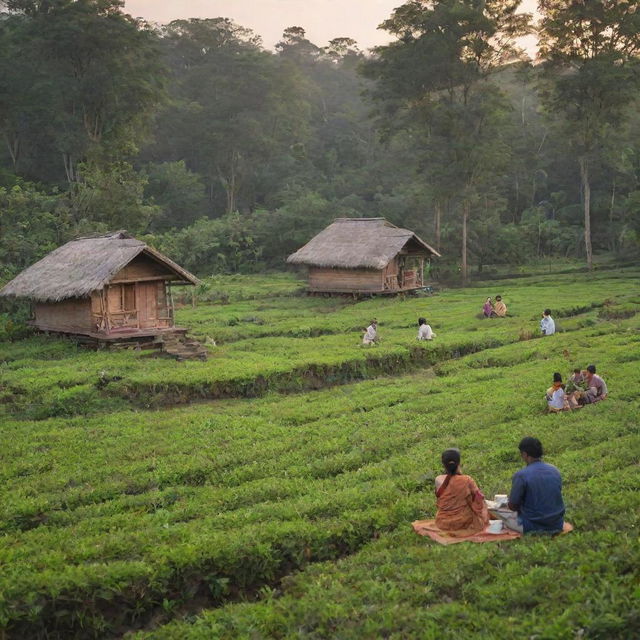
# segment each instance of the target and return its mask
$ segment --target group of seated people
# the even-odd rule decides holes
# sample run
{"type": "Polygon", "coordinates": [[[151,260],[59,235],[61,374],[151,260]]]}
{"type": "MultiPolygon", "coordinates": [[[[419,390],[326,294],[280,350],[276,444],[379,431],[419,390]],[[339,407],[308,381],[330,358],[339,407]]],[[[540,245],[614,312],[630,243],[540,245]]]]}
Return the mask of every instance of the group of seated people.
{"type": "MultiPolygon", "coordinates": [[[[436,336],[431,327],[427,322],[425,318],[422,317],[418,319],[418,332],[417,337],[418,341],[431,340],[436,337],[436,336]]],[[[364,332],[363,339],[363,345],[370,345],[375,344],[379,341],[377,329],[377,322],[374,318],[364,332]]]]}
{"type": "Polygon", "coordinates": [[[500,295],[496,295],[495,305],[490,297],[487,298],[483,306],[483,315],[485,318],[498,317],[506,317],[507,313],[507,308],[500,295]]]}
{"type": "MultiPolygon", "coordinates": [[[[482,315],[484,318],[501,317],[507,317],[507,307],[499,294],[495,299],[495,304],[489,296],[485,302],[482,309],[482,315]]],[[[540,329],[543,336],[548,336],[553,335],[556,331],[556,327],[554,319],[552,318],[550,309],[545,309],[542,314],[542,317],[540,323],[540,329]]]]}
{"type": "Polygon", "coordinates": [[[548,389],[545,396],[549,412],[558,412],[578,409],[586,405],[598,402],[607,398],[608,390],[605,381],[596,372],[596,366],[591,363],[585,370],[575,369],[567,384],[565,385],[559,372],[554,373],[552,386],[548,389]]]}
{"type": "Polygon", "coordinates": [[[490,508],[472,477],[462,473],[460,469],[461,456],[459,449],[448,449],[441,455],[445,473],[435,479],[437,512],[435,522],[438,528],[455,537],[467,537],[483,531],[487,528],[491,516],[501,520],[506,528],[525,534],[539,532],[555,534],[563,530],[565,509],[562,494],[562,481],[559,469],[542,461],[543,451],[542,445],[537,438],[524,437],[519,444],[520,456],[527,466],[513,474],[511,491],[506,505],[494,505],[490,508]]]}

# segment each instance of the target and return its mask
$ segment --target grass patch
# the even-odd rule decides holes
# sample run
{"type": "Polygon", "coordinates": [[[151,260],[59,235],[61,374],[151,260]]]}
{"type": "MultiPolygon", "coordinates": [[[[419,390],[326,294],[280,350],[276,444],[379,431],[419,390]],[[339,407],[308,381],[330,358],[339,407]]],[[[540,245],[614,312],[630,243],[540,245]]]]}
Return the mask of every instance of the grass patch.
{"type": "MultiPolygon", "coordinates": [[[[12,400],[14,407],[37,400],[50,411],[53,393],[60,394],[60,407],[75,406],[80,415],[61,414],[33,421],[16,412],[4,418],[0,433],[0,623],[7,637],[79,638],[112,635],[153,625],[146,635],[153,638],[360,637],[487,637],[487,628],[498,637],[572,637],[625,638],[637,622],[637,557],[640,377],[636,357],[640,347],[638,316],[616,321],[597,319],[597,309],[563,320],[569,323],[592,316],[595,325],[580,329],[577,323],[554,337],[519,342],[519,331],[556,285],[520,285],[517,317],[504,322],[473,319],[478,289],[457,290],[426,300],[371,301],[341,306],[326,314],[328,327],[376,310],[384,341],[379,348],[345,347],[344,335],[328,333],[311,338],[249,336],[229,343],[229,354],[247,353],[260,361],[243,378],[247,385],[276,373],[297,382],[306,375],[321,377],[357,360],[368,380],[348,384],[352,371],[333,381],[334,387],[284,396],[264,387],[265,397],[223,399],[163,410],[142,410],[122,401],[134,382],[163,397],[174,384],[233,384],[240,371],[209,368],[211,362],[169,367],[134,353],[91,354],[59,341],[39,359],[37,339],[10,344],[1,372],[5,392],[19,387],[24,400],[12,400]],[[569,520],[576,525],[576,533],[559,539],[441,548],[411,533],[410,520],[434,514],[433,480],[443,448],[461,446],[465,466],[487,495],[505,492],[519,463],[516,448],[520,436],[540,436],[552,462],[563,471],[569,520]],[[594,361],[606,379],[612,396],[606,402],[567,415],[546,415],[543,396],[553,371],[566,372],[594,361]],[[431,304],[438,341],[423,347],[414,342],[413,316],[420,304],[431,304]],[[405,373],[414,349],[424,350],[417,372],[405,373]],[[101,370],[112,380],[102,390],[95,387],[101,370]]],[[[629,281],[620,280],[616,300],[628,305],[629,281]]],[[[602,277],[592,299],[619,284],[602,277]]],[[[333,301],[288,298],[289,304],[323,304],[333,301]]]]}

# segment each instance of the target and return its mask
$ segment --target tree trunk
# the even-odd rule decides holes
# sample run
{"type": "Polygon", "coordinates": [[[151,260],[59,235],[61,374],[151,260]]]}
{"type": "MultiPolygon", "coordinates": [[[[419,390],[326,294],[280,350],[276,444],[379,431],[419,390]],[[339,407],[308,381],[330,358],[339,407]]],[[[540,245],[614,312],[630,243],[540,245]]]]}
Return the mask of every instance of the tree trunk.
{"type": "Polygon", "coordinates": [[[434,230],[436,250],[439,252],[440,250],[441,234],[441,216],[442,210],[441,203],[437,200],[435,204],[434,219],[434,230]]]}
{"type": "Polygon", "coordinates": [[[587,266],[590,271],[593,268],[592,255],[591,228],[590,205],[591,194],[588,162],[587,157],[583,156],[579,158],[582,191],[583,193],[584,217],[584,234],[587,266]]]}
{"type": "Polygon", "coordinates": [[[462,247],[461,264],[462,262],[461,273],[462,281],[463,285],[467,285],[468,275],[467,252],[467,228],[469,213],[469,205],[466,201],[463,205],[463,215],[462,238],[462,247]]]}
{"type": "Polygon", "coordinates": [[[235,163],[232,163],[231,174],[231,178],[228,193],[228,209],[227,213],[231,214],[235,211],[236,207],[236,176],[235,163]]]}
{"type": "Polygon", "coordinates": [[[615,250],[616,246],[616,235],[614,232],[614,224],[613,226],[614,213],[616,194],[616,181],[614,177],[612,186],[612,190],[610,202],[609,213],[609,250],[615,250]]]}
{"type": "Polygon", "coordinates": [[[231,155],[228,175],[225,175],[220,167],[217,168],[220,181],[225,191],[226,201],[226,214],[230,214],[234,212],[237,206],[238,176],[238,165],[240,157],[240,154],[234,150],[231,155]]]}
{"type": "Polygon", "coordinates": [[[231,156],[230,171],[229,179],[227,182],[227,213],[230,214],[235,212],[237,208],[238,173],[238,167],[240,159],[240,153],[234,149],[231,156]]]}
{"type": "Polygon", "coordinates": [[[18,165],[20,154],[20,137],[17,135],[10,139],[9,135],[5,134],[5,139],[7,146],[11,159],[14,173],[17,173],[18,169],[18,165]]]}
{"type": "Polygon", "coordinates": [[[63,153],[63,160],[65,171],[66,178],[69,184],[72,184],[77,181],[77,176],[75,168],[71,154],[63,153]]]}

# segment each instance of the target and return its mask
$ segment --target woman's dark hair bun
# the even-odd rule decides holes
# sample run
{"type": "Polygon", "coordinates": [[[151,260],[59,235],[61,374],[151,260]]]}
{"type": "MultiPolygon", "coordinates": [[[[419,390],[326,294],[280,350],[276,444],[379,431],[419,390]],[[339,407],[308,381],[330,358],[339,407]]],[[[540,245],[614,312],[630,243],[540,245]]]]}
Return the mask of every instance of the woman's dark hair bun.
{"type": "Polygon", "coordinates": [[[460,463],[460,451],[457,449],[448,449],[443,452],[441,459],[444,466],[448,473],[452,475],[456,473],[457,470],[460,463]]]}

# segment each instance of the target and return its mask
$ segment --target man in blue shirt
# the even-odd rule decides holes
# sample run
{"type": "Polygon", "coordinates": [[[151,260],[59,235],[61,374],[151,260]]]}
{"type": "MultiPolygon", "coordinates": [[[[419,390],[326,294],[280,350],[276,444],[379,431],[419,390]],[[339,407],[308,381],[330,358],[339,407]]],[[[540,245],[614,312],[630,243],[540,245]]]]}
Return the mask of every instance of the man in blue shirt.
{"type": "Polygon", "coordinates": [[[541,443],[538,439],[531,437],[524,437],[519,444],[520,453],[527,466],[514,474],[512,480],[512,486],[508,505],[511,510],[517,512],[517,525],[513,522],[506,522],[507,526],[525,533],[540,532],[556,533],[562,531],[564,522],[563,518],[565,510],[562,494],[562,479],[559,471],[555,466],[542,462],[543,451],[541,443]]]}

